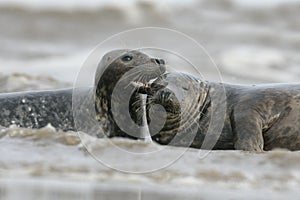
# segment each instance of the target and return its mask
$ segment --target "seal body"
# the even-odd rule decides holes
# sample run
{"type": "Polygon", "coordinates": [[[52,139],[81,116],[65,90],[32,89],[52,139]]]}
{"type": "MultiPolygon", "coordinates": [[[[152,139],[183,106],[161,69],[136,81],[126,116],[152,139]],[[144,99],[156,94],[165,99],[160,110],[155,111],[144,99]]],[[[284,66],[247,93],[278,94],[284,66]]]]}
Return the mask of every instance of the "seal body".
{"type": "Polygon", "coordinates": [[[209,82],[205,82],[197,78],[183,79],[179,77],[193,76],[179,73],[172,73],[164,75],[155,81],[148,91],[149,98],[149,104],[147,109],[148,115],[148,123],[150,124],[155,119],[150,117],[154,106],[161,105],[165,110],[165,120],[160,130],[150,131],[153,139],[161,144],[169,144],[177,146],[190,146],[196,148],[227,150],[234,150],[259,151],[270,150],[276,148],[283,148],[291,150],[300,150],[300,84],[275,84],[249,85],[237,85],[209,82]],[[172,91],[167,85],[176,79],[177,87],[172,91]],[[179,96],[175,93],[179,90],[186,91],[186,93],[192,93],[192,95],[179,96]],[[190,106],[186,106],[185,102],[189,102],[190,106]],[[199,87],[199,91],[194,89],[199,87]],[[186,88],[187,83],[190,87],[186,88]]]}
{"type": "MultiPolygon", "coordinates": [[[[70,130],[78,130],[74,121],[74,114],[72,108],[72,100],[76,100],[76,104],[84,104],[90,101],[84,101],[88,98],[93,97],[92,101],[93,105],[92,107],[96,113],[96,119],[99,125],[107,136],[121,136],[125,135],[115,122],[111,110],[112,100],[114,89],[120,82],[125,84],[120,86],[122,92],[119,91],[120,94],[130,92],[135,95],[139,95],[135,92],[138,87],[132,83],[140,83],[145,84],[152,79],[164,73],[165,71],[164,60],[153,58],[139,51],[133,50],[123,49],[109,52],[103,56],[96,71],[95,84],[95,88],[80,88],[80,93],[76,95],[76,99],[72,98],[74,89],[68,89],[49,91],[9,93],[0,94],[0,125],[7,127],[11,125],[15,125],[20,127],[33,128],[41,128],[49,124],[57,128],[65,131],[70,130]]],[[[122,95],[113,103],[119,106],[124,100],[122,95]]],[[[122,119],[124,123],[133,119],[124,117],[122,119]]],[[[131,111],[121,112],[120,109],[119,116],[123,114],[131,111]]],[[[88,123],[81,122],[80,125],[88,125],[88,123]]],[[[126,109],[131,109],[132,105],[128,105],[126,109]]],[[[89,112],[89,110],[82,110],[82,112],[89,112]]],[[[87,120],[85,119],[79,119],[78,121],[87,120]]],[[[81,112],[81,110],[76,110],[76,112],[81,112]]]]}
{"type": "Polygon", "coordinates": [[[74,123],[72,109],[72,89],[65,89],[61,90],[48,91],[30,92],[26,92],[8,93],[0,94],[0,125],[6,127],[13,125],[30,128],[40,128],[45,126],[51,123],[55,127],[65,131],[68,130],[74,130],[74,123]]]}

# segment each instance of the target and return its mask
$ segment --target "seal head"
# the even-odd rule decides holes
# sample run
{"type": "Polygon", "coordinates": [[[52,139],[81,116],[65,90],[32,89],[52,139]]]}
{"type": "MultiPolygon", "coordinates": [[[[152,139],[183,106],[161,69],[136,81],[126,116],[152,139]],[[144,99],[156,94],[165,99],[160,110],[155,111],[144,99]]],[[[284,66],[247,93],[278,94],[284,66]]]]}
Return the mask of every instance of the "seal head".
{"type": "Polygon", "coordinates": [[[208,94],[208,85],[206,82],[184,73],[168,73],[163,75],[151,84],[147,105],[147,119],[149,126],[149,130],[153,140],[161,144],[177,146],[190,146],[198,130],[198,122],[202,116],[202,112],[206,105],[205,104],[208,94]]]}
{"type": "Polygon", "coordinates": [[[109,137],[119,136],[126,137],[135,138],[125,133],[126,131],[119,127],[114,119],[112,108],[118,111],[118,115],[125,115],[119,120],[122,124],[126,124],[128,120],[133,121],[127,116],[128,109],[130,113],[130,105],[124,108],[124,102],[130,102],[130,95],[138,95],[134,92],[138,89],[138,85],[145,85],[151,80],[165,73],[165,62],[161,59],[153,58],[137,50],[126,50],[117,50],[107,53],[102,59],[99,65],[102,70],[97,70],[95,82],[96,87],[95,96],[95,106],[98,120],[105,134],[109,137]],[[116,107],[112,107],[113,104],[116,107]]]}

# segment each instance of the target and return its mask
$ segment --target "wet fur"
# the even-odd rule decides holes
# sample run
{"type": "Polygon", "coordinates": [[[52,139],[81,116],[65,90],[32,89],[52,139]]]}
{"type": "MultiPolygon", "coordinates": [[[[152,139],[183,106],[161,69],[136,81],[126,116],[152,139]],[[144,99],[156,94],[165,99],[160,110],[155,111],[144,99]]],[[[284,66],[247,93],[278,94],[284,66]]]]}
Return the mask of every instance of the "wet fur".
{"type": "MultiPolygon", "coordinates": [[[[224,122],[221,134],[217,142],[212,148],[222,150],[235,150],[257,151],[259,152],[276,148],[283,148],[291,150],[300,150],[300,84],[267,84],[246,86],[216,83],[210,82],[208,85],[208,95],[204,102],[198,106],[199,110],[193,112],[181,110],[180,115],[170,111],[167,115],[174,115],[178,118],[183,118],[192,114],[195,120],[189,120],[189,124],[184,124],[182,128],[186,128],[185,135],[182,139],[177,141],[176,146],[188,146],[184,141],[184,137],[189,138],[189,127],[193,127],[197,126],[197,132],[190,144],[191,147],[198,148],[203,148],[203,142],[206,137],[214,137],[206,133],[211,122],[212,112],[212,108],[211,103],[215,100],[216,109],[222,105],[226,105],[226,110],[224,118],[224,122]],[[218,102],[218,95],[221,90],[225,90],[226,94],[226,102],[218,102]],[[195,113],[201,116],[196,118],[195,113]]],[[[167,145],[177,133],[179,122],[172,122],[167,118],[165,125],[160,132],[152,136],[154,140],[161,144],[167,145]],[[170,138],[169,140],[160,139],[165,137],[170,138]],[[173,124],[174,129],[170,128],[173,124]]],[[[154,88],[150,94],[153,104],[149,104],[149,108],[156,104],[171,107],[178,107],[177,103],[173,105],[168,105],[171,103],[160,97],[165,93],[171,93],[167,88],[163,88],[157,91],[154,88]]],[[[197,81],[191,78],[189,84],[194,85],[198,85],[201,80],[197,81]]],[[[170,74],[163,78],[169,82],[171,76],[175,76],[170,74]]],[[[175,90],[182,90],[184,87],[179,87],[175,90]]],[[[193,100],[190,105],[198,103],[193,100]]],[[[202,96],[198,92],[194,96],[202,96]]],[[[218,114],[218,109],[214,111],[218,114]]],[[[214,116],[218,118],[223,116],[214,116]]]]}

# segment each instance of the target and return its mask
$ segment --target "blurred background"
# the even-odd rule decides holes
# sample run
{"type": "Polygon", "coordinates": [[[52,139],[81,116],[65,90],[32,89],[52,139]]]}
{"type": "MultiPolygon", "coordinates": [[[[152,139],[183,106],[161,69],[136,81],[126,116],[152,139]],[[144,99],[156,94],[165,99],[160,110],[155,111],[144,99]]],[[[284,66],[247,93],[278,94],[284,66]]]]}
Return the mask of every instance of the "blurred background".
{"type": "MultiPolygon", "coordinates": [[[[99,43],[112,35],[131,28],[150,26],[156,26],[178,30],[192,37],[205,47],[217,64],[224,81],[234,83],[292,82],[300,81],[300,0],[190,0],[186,1],[172,0],[163,1],[155,0],[148,1],[130,0],[115,1],[105,0],[91,0],[83,1],[77,0],[51,1],[29,0],[0,0],[0,75],[1,91],[13,91],[33,89],[41,89],[65,87],[72,85],[80,68],[92,49],[99,43]]],[[[216,75],[205,62],[200,61],[196,63],[205,71],[207,79],[214,80],[216,75]]],[[[190,51],[189,54],[197,56],[197,52],[190,51]]],[[[176,42],[169,45],[176,45],[176,42]]]]}

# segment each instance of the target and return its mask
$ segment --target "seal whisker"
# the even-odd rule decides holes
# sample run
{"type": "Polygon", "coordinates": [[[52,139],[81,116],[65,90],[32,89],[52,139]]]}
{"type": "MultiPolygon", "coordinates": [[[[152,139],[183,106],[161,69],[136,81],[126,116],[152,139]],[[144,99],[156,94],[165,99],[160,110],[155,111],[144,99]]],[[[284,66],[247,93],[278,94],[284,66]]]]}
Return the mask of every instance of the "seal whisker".
{"type": "Polygon", "coordinates": [[[143,70],[141,69],[139,69],[134,71],[132,70],[131,70],[122,76],[121,80],[124,81],[130,79],[131,81],[140,76],[137,75],[142,74],[143,70]]]}

